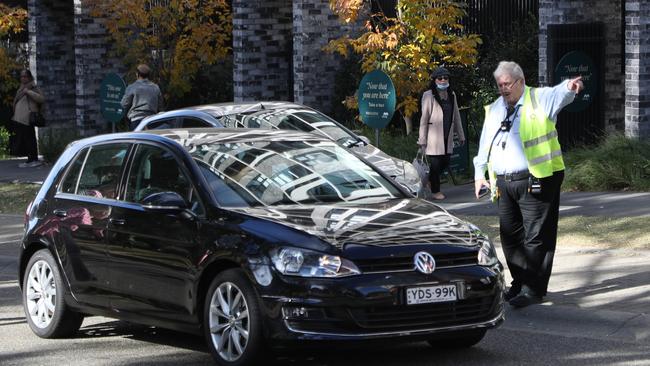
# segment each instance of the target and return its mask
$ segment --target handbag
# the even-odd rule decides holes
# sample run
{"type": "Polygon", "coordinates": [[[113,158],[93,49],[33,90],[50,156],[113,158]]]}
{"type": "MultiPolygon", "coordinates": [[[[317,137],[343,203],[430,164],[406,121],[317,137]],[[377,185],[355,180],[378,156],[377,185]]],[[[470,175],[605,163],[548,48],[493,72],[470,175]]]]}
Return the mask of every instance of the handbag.
{"type": "Polygon", "coordinates": [[[430,166],[427,158],[422,149],[418,149],[416,156],[413,161],[413,165],[416,170],[421,181],[421,186],[420,190],[417,195],[418,197],[426,199],[430,198],[432,195],[430,188],[429,177],[429,172],[430,166]]]}
{"type": "Polygon", "coordinates": [[[44,117],[40,110],[36,111],[32,111],[28,101],[29,117],[29,125],[35,127],[44,127],[46,126],[46,122],[44,117]]]}

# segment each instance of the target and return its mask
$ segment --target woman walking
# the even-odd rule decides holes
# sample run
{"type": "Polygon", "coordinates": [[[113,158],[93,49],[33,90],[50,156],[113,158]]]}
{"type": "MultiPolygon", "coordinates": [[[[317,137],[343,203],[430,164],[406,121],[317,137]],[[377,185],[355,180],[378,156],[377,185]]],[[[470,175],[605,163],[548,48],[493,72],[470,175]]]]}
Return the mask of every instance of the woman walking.
{"type": "Polygon", "coordinates": [[[429,181],[433,199],[441,200],[446,197],[440,190],[440,174],[448,167],[453,148],[453,134],[450,129],[454,126],[461,145],[465,143],[465,138],[460,117],[456,96],[449,86],[449,71],[443,67],[439,67],[432,72],[433,82],[431,88],[424,93],[422,99],[422,114],[420,122],[418,144],[426,155],[430,164],[429,181]]]}
{"type": "Polygon", "coordinates": [[[27,156],[27,161],[18,165],[22,168],[39,166],[43,163],[38,160],[38,152],[35,127],[30,124],[30,113],[40,111],[44,102],[44,98],[42,93],[35,83],[32,74],[29,69],[21,70],[20,77],[20,85],[13,102],[13,114],[11,127],[10,148],[10,154],[16,156],[27,156]]]}

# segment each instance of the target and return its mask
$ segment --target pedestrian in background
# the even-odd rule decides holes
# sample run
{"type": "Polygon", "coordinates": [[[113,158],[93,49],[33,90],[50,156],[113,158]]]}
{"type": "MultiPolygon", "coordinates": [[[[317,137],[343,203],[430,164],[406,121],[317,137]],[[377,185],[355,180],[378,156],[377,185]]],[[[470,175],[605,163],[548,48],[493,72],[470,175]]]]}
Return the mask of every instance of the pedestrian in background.
{"type": "Polygon", "coordinates": [[[449,80],[450,73],[445,67],[439,67],[433,70],[431,88],[423,94],[421,105],[422,113],[420,121],[418,144],[427,156],[430,166],[429,181],[433,199],[441,200],[446,197],[440,190],[440,177],[442,173],[449,165],[450,157],[453,151],[453,134],[451,130],[453,126],[459,138],[460,145],[464,145],[465,140],[456,95],[450,87],[449,80]]]}
{"type": "Polygon", "coordinates": [[[163,101],[161,92],[158,85],[149,80],[150,68],[144,64],[139,64],[136,69],[137,80],[128,86],[121,101],[121,105],[127,112],[127,117],[129,121],[129,130],[134,130],[143,118],[160,112],[163,108],[163,101]]]}
{"type": "Polygon", "coordinates": [[[41,113],[41,109],[45,101],[44,97],[41,91],[37,86],[30,70],[25,69],[20,72],[20,86],[16,93],[13,103],[13,109],[12,122],[10,125],[10,155],[17,156],[27,156],[27,161],[18,165],[21,168],[41,166],[42,162],[38,160],[38,151],[35,127],[30,124],[30,113],[41,113]]]}
{"type": "Polygon", "coordinates": [[[561,109],[572,102],[576,96],[584,87],[580,77],[564,81],[553,87],[532,88],[526,85],[523,70],[516,62],[502,61],[493,73],[501,96],[487,107],[478,153],[474,159],[475,173],[475,192],[477,199],[482,186],[490,187],[498,204],[501,243],[513,282],[504,297],[513,307],[522,307],[541,302],[546,293],[551,273],[556,244],[559,209],[560,188],[564,175],[564,163],[555,125],[557,115],[561,109]],[[490,178],[489,184],[485,178],[486,169],[490,178]]]}

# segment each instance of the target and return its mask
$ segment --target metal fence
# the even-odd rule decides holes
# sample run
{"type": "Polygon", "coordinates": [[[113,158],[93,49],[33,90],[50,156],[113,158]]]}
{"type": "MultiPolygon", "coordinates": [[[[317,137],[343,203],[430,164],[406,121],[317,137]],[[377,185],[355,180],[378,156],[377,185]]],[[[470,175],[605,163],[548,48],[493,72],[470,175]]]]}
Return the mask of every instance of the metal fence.
{"type": "Polygon", "coordinates": [[[467,5],[467,17],[463,22],[468,32],[478,34],[482,36],[488,36],[511,31],[513,22],[517,20],[525,20],[531,13],[536,19],[538,16],[539,4],[539,0],[463,0],[467,5]]]}

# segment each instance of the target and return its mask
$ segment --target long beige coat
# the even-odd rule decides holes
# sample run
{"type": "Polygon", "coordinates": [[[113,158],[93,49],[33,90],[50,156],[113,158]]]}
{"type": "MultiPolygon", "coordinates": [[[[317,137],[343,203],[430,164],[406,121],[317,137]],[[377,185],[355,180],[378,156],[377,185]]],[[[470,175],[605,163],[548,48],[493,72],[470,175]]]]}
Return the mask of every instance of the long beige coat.
{"type": "Polygon", "coordinates": [[[38,112],[44,102],[44,98],[40,89],[32,82],[18,89],[14,99],[13,106],[14,111],[12,119],[14,121],[25,125],[29,125],[29,116],[30,112],[38,112]]]}
{"type": "Polygon", "coordinates": [[[431,89],[423,94],[421,106],[422,106],[422,114],[420,122],[418,145],[422,146],[426,145],[425,152],[426,155],[438,155],[451,154],[453,151],[453,130],[455,129],[460,140],[464,142],[465,138],[455,93],[451,94],[454,99],[454,105],[452,123],[452,129],[449,134],[447,144],[447,152],[444,151],[443,113],[442,108],[434,98],[431,89]]]}

